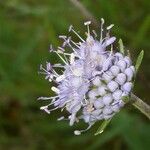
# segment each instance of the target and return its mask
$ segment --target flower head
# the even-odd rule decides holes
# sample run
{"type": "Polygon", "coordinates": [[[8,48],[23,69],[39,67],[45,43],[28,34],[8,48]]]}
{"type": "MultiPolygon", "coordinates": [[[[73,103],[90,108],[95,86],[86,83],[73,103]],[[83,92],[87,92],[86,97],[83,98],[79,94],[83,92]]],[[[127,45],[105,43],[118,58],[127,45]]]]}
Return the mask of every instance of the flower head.
{"type": "MultiPolygon", "coordinates": [[[[51,87],[51,90],[55,92],[57,96],[51,97],[41,97],[38,99],[47,100],[51,100],[51,103],[45,106],[42,106],[41,109],[50,114],[50,112],[57,109],[66,110],[69,114],[67,118],[69,121],[70,126],[82,119],[88,124],[87,129],[83,130],[76,130],[74,133],[78,135],[87,130],[96,122],[100,120],[106,120],[113,117],[124,105],[126,103],[121,99],[125,96],[131,95],[130,94],[133,86],[132,82],[135,72],[135,68],[132,64],[130,57],[125,55],[120,52],[115,52],[113,49],[113,44],[117,38],[109,35],[111,29],[113,25],[108,26],[106,29],[106,34],[104,37],[104,30],[103,26],[105,21],[101,18],[101,26],[100,41],[95,38],[90,31],[89,27],[91,22],[89,21],[84,23],[85,26],[87,26],[87,37],[85,40],[74,30],[73,26],[69,26],[69,32],[73,32],[81,41],[77,43],[72,40],[71,37],[63,36],[58,36],[65,41],[64,42],[63,45],[56,50],[53,50],[51,45],[50,52],[54,52],[58,55],[62,62],[62,64],[55,64],[47,63],[45,69],[41,64],[41,73],[45,74],[45,78],[49,80],[49,82],[55,82],[56,86],[51,87]],[[65,52],[65,47],[71,47],[72,53],[65,52]],[[59,74],[56,70],[56,68],[60,68],[62,70],[62,74],[59,74]],[[50,109],[51,105],[55,107],[50,109]]],[[[65,119],[65,117],[63,116],[57,120],[65,119]]]]}

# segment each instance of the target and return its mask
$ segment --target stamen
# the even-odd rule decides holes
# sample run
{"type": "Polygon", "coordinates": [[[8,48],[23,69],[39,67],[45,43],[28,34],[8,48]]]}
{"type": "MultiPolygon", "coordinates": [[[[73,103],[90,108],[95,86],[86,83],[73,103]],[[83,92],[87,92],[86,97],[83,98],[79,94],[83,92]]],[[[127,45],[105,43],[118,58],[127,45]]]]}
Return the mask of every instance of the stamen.
{"type": "Polygon", "coordinates": [[[41,64],[40,66],[40,70],[43,70],[45,72],[37,72],[39,73],[47,75],[46,79],[47,78],[50,77],[51,79],[55,76],[57,75],[51,73],[45,69],[41,64]]]}
{"type": "MultiPolygon", "coordinates": [[[[48,73],[45,72],[38,71],[38,74],[44,74],[44,75],[48,75],[48,73]]],[[[49,74],[49,75],[51,75],[49,74]]]]}
{"type": "Polygon", "coordinates": [[[113,45],[111,43],[111,52],[110,52],[112,55],[113,51],[113,45]]]}
{"type": "Polygon", "coordinates": [[[65,79],[65,76],[63,75],[61,75],[55,79],[57,80],[55,81],[59,82],[65,79]]]}
{"type": "Polygon", "coordinates": [[[66,107],[67,110],[67,108],[66,104],[71,102],[73,100],[71,99],[67,100],[64,102],[64,104],[65,106],[61,109],[61,113],[66,107]]]}
{"type": "Polygon", "coordinates": [[[73,64],[75,60],[75,56],[74,53],[71,53],[70,60],[70,64],[73,64]]]}
{"type": "Polygon", "coordinates": [[[46,62],[46,69],[47,71],[51,71],[52,69],[52,65],[48,62],[46,62]]]}
{"type": "Polygon", "coordinates": [[[101,25],[100,38],[100,43],[102,41],[103,37],[103,26],[105,22],[103,18],[101,18],[101,25]]]}
{"type": "Polygon", "coordinates": [[[63,62],[67,65],[68,65],[68,64],[57,51],[56,53],[63,62]]]}
{"type": "Polygon", "coordinates": [[[40,66],[40,70],[43,70],[45,72],[37,72],[43,74],[44,74],[48,76],[54,78],[52,77],[56,77],[59,76],[54,69],[52,71],[52,65],[51,64],[47,62],[46,70],[41,64],[40,66]],[[50,71],[51,71],[51,72],[50,73],[50,71]]]}
{"type": "Polygon", "coordinates": [[[59,118],[58,117],[57,121],[60,121],[65,119],[65,117],[63,116],[59,118]]]}
{"type": "Polygon", "coordinates": [[[59,108],[60,107],[56,107],[50,110],[49,111],[48,106],[52,105],[50,104],[45,106],[40,107],[40,110],[43,110],[49,114],[50,114],[50,112],[55,110],[59,108]]]}
{"type": "Polygon", "coordinates": [[[60,47],[58,47],[58,50],[62,51],[60,53],[64,52],[66,50],[64,48],[60,47]]]}
{"type": "Polygon", "coordinates": [[[70,53],[64,53],[64,55],[68,56],[72,56],[71,55],[70,53]]]}
{"type": "Polygon", "coordinates": [[[59,75],[53,68],[52,72],[55,77],[58,77],[59,75]]]}
{"type": "Polygon", "coordinates": [[[93,33],[95,38],[97,37],[97,34],[95,30],[92,30],[93,33]]]}
{"type": "Polygon", "coordinates": [[[46,100],[55,99],[59,97],[60,96],[55,96],[53,97],[40,97],[36,100],[46,100]]]}
{"type": "MultiPolygon", "coordinates": [[[[72,46],[69,42],[68,45],[68,47],[69,45],[72,50],[73,50],[77,57],[81,58],[77,53],[76,49],[73,47],[72,46]]],[[[70,41],[74,44],[76,44],[72,42],[74,41],[70,41]]],[[[79,45],[78,48],[80,48],[79,45]]]]}
{"type": "Polygon", "coordinates": [[[58,109],[60,107],[56,107],[54,108],[49,110],[50,112],[58,109]]]}
{"type": "MultiPolygon", "coordinates": [[[[75,53],[77,53],[75,49],[70,43],[70,42],[76,46],[78,48],[80,48],[79,45],[76,45],[78,44],[71,40],[71,36],[70,38],[69,36],[67,40],[66,37],[67,36],[61,36],[61,38],[63,38],[65,42],[64,41],[63,46],[64,48],[67,44],[75,53]]],[[[64,51],[66,50],[61,47],[58,47],[59,50],[64,51]]]]}
{"type": "Polygon", "coordinates": [[[59,35],[59,38],[62,39],[66,39],[68,37],[65,35],[59,35]]]}
{"type": "Polygon", "coordinates": [[[110,30],[114,25],[114,24],[112,24],[110,25],[105,29],[110,30]]]}
{"type": "Polygon", "coordinates": [[[79,36],[79,39],[83,42],[85,42],[85,40],[81,38],[81,36],[74,30],[72,24],[69,28],[69,32],[72,31],[78,38],[79,36]]]}
{"type": "Polygon", "coordinates": [[[63,53],[65,60],[67,63],[68,64],[69,64],[68,60],[65,54],[63,53]]]}
{"type": "Polygon", "coordinates": [[[91,21],[86,21],[88,22],[84,22],[84,26],[85,24],[86,26],[91,24],[91,21]]]}
{"type": "Polygon", "coordinates": [[[80,48],[79,44],[78,46],[76,42],[75,44],[75,42],[71,40],[72,43],[78,48],[80,48]]]}
{"type": "Polygon", "coordinates": [[[85,132],[91,128],[94,123],[90,124],[86,129],[82,130],[75,130],[74,133],[75,135],[79,135],[83,132],[85,132]]]}
{"type": "Polygon", "coordinates": [[[64,47],[70,43],[71,37],[66,38],[68,39],[64,39],[64,43],[63,43],[62,47],[64,47]]]}
{"type": "Polygon", "coordinates": [[[66,67],[61,64],[54,64],[53,67],[58,68],[63,68],[66,67]]]}
{"type": "Polygon", "coordinates": [[[52,44],[50,44],[49,48],[49,52],[53,52],[54,50],[52,44]]]}
{"type": "Polygon", "coordinates": [[[88,21],[83,24],[86,26],[87,26],[88,36],[90,36],[90,31],[89,26],[91,23],[91,21],[88,21]]]}
{"type": "Polygon", "coordinates": [[[57,88],[53,86],[51,88],[52,92],[53,91],[58,94],[59,94],[60,90],[57,88]]]}
{"type": "Polygon", "coordinates": [[[106,47],[112,44],[116,39],[116,37],[110,37],[112,38],[107,38],[103,44],[101,45],[104,47],[106,47]]]}
{"type": "Polygon", "coordinates": [[[69,31],[70,33],[73,27],[73,25],[70,25],[69,28],[68,32],[69,31]]]}
{"type": "Polygon", "coordinates": [[[43,110],[49,114],[50,114],[50,111],[48,110],[48,106],[43,106],[39,108],[41,109],[39,110],[43,110]]]}

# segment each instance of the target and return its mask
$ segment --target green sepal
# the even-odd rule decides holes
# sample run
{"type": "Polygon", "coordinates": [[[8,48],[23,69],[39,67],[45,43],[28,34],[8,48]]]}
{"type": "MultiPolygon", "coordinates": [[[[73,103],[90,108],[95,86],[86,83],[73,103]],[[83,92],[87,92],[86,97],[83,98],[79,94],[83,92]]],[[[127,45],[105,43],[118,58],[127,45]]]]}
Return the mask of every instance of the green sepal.
{"type": "Polygon", "coordinates": [[[123,102],[128,103],[130,99],[130,97],[128,96],[124,96],[121,98],[123,102]]]}
{"type": "Polygon", "coordinates": [[[112,118],[108,119],[103,121],[103,122],[98,129],[95,134],[96,135],[101,134],[103,132],[110,122],[112,118]]]}
{"type": "Polygon", "coordinates": [[[122,54],[126,53],[125,52],[123,43],[122,39],[119,39],[119,43],[118,41],[119,45],[119,49],[122,54]]]}
{"type": "Polygon", "coordinates": [[[142,50],[138,56],[135,66],[136,72],[137,73],[142,62],[144,55],[144,50],[142,50]]]}

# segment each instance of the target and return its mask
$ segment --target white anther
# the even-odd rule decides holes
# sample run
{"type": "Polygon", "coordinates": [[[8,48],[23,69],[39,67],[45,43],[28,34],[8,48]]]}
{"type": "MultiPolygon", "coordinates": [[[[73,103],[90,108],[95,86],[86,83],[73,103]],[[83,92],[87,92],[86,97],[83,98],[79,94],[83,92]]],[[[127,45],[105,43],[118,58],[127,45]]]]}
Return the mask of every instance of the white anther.
{"type": "Polygon", "coordinates": [[[74,133],[76,135],[80,135],[82,133],[78,130],[75,130],[74,133]]]}
{"type": "Polygon", "coordinates": [[[112,24],[110,25],[105,29],[110,30],[114,25],[114,24],[112,24]]]}
{"type": "Polygon", "coordinates": [[[53,86],[52,88],[51,86],[51,90],[58,94],[59,94],[60,90],[57,88],[53,86]]]}
{"type": "Polygon", "coordinates": [[[63,75],[61,75],[55,79],[57,80],[55,81],[59,82],[65,79],[65,76],[63,75]]]}
{"type": "Polygon", "coordinates": [[[70,60],[70,64],[73,64],[75,60],[75,56],[74,53],[71,53],[70,60]]]}
{"type": "Polygon", "coordinates": [[[86,21],[88,22],[84,22],[84,25],[90,25],[91,23],[91,21],[86,21]]]}

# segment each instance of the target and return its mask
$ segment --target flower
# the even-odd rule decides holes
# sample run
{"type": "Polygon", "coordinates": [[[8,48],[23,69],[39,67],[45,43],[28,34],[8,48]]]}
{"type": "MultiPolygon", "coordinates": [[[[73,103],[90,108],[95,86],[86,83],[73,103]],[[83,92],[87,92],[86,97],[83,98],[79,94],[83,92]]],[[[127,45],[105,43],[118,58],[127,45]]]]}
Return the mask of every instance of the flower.
{"type": "Polygon", "coordinates": [[[51,103],[45,106],[42,106],[41,109],[50,114],[50,112],[57,109],[66,110],[70,115],[66,118],[63,116],[57,119],[59,120],[68,119],[70,126],[82,119],[88,124],[87,129],[83,130],[75,130],[74,134],[79,135],[83,132],[87,130],[96,122],[100,120],[106,120],[113,117],[124,105],[125,103],[122,98],[130,95],[132,89],[133,83],[132,83],[135,72],[135,68],[132,64],[132,62],[129,56],[125,56],[122,52],[115,52],[113,49],[113,44],[116,39],[113,35],[112,38],[109,34],[111,29],[113,25],[108,26],[106,29],[106,36],[104,37],[104,31],[103,27],[104,23],[104,19],[101,19],[101,27],[100,40],[96,40],[96,34],[94,38],[90,32],[89,26],[91,22],[89,21],[84,23],[85,26],[87,26],[87,37],[85,41],[74,29],[72,25],[69,28],[69,32],[73,32],[81,41],[77,43],[72,40],[71,37],[63,36],[58,37],[64,40],[63,45],[56,50],[51,47],[50,52],[53,52],[57,54],[63,63],[61,64],[52,64],[47,61],[46,68],[41,65],[40,69],[42,73],[46,75],[45,79],[49,80],[49,82],[55,82],[56,86],[51,87],[51,90],[55,92],[57,96],[51,97],[40,97],[39,100],[51,100],[51,103]],[[65,47],[71,47],[72,53],[65,52],[65,47]],[[57,73],[56,68],[60,68],[62,70],[62,74],[57,73]],[[52,104],[55,108],[51,109],[50,108],[52,104]]]}

